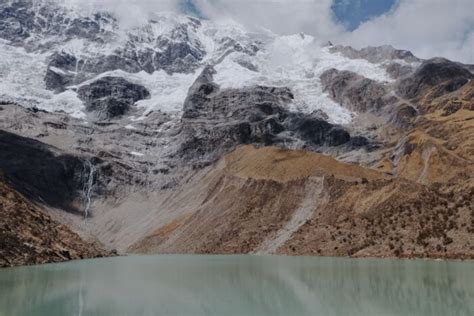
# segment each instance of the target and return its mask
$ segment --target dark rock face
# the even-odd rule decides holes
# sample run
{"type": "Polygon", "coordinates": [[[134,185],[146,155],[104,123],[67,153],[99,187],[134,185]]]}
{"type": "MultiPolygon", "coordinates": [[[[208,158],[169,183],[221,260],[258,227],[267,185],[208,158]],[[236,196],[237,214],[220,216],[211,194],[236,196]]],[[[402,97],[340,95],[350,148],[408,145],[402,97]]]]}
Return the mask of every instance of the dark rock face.
{"type": "MultiPolygon", "coordinates": [[[[47,88],[56,92],[63,92],[68,85],[80,83],[104,72],[118,70],[133,73],[144,71],[151,73],[156,71],[163,70],[170,74],[175,73],[191,73],[201,66],[201,62],[206,55],[203,44],[190,35],[202,26],[199,20],[189,18],[187,22],[175,26],[168,34],[157,36],[154,29],[154,25],[158,21],[151,21],[144,27],[131,30],[127,34],[127,39],[110,54],[99,54],[86,58],[72,55],[59,51],[53,54],[44,80],[47,88]]],[[[108,13],[100,12],[87,16],[82,16],[70,11],[53,1],[20,0],[11,2],[0,3],[0,38],[8,40],[14,45],[22,46],[29,51],[55,51],[57,46],[74,39],[85,39],[90,43],[100,44],[109,42],[117,38],[118,27],[116,19],[108,13]]],[[[236,49],[244,49],[236,43],[235,42],[236,49]]]]}
{"type": "Polygon", "coordinates": [[[97,13],[91,16],[85,17],[70,15],[70,12],[51,1],[21,0],[15,1],[3,1],[0,4],[0,37],[19,45],[23,43],[26,49],[33,50],[46,48],[50,43],[39,41],[36,37],[52,36],[57,36],[63,40],[74,38],[84,38],[93,41],[101,42],[110,35],[108,30],[101,26],[106,25],[113,25],[117,22],[107,13],[97,13]]]}
{"type": "Polygon", "coordinates": [[[46,74],[45,79],[46,88],[58,92],[64,91],[66,86],[71,85],[75,83],[76,72],[78,67],[78,61],[76,57],[72,55],[62,52],[64,53],[56,53],[51,57],[46,74]]]}
{"type": "Polygon", "coordinates": [[[361,147],[368,143],[357,140],[352,143],[350,134],[341,127],[333,125],[322,119],[306,114],[289,112],[288,107],[294,97],[291,91],[287,88],[282,88],[259,86],[240,89],[232,89],[222,90],[211,80],[215,70],[211,67],[207,67],[191,88],[184,104],[181,135],[183,140],[179,154],[187,160],[214,161],[230,150],[242,144],[269,145],[279,145],[285,147],[297,147],[315,150],[319,148],[346,145],[361,147]]]}
{"type": "MultiPolygon", "coordinates": [[[[151,21],[144,27],[130,31],[126,42],[107,55],[99,55],[86,59],[71,56],[79,60],[74,61],[70,60],[74,65],[77,72],[74,78],[76,84],[80,83],[97,75],[108,71],[121,70],[132,73],[143,71],[150,73],[162,70],[170,74],[177,73],[191,73],[199,67],[206,54],[203,45],[197,39],[191,38],[190,33],[196,31],[200,26],[200,21],[190,18],[187,23],[179,24],[166,35],[156,36],[153,29],[155,22],[151,21]]],[[[57,74],[51,74],[51,68],[45,78],[48,88],[55,90],[63,89],[70,80],[63,78],[56,80],[57,74]]],[[[81,32],[88,32],[89,23],[79,23],[77,27],[79,36],[81,32]]],[[[55,67],[67,72],[71,62],[66,63],[55,67]]],[[[52,61],[57,63],[58,57],[54,56],[52,61]]]]}
{"type": "MultiPolygon", "coordinates": [[[[177,21],[163,17],[157,17],[158,20],[151,20],[141,27],[127,29],[125,35],[119,28],[116,18],[105,12],[100,12],[84,15],[68,8],[53,0],[17,0],[0,2],[0,39],[7,39],[13,45],[22,46],[28,51],[53,52],[47,72],[44,78],[47,89],[57,92],[63,92],[68,85],[79,84],[104,72],[122,70],[130,73],[164,71],[169,74],[178,73],[192,73],[202,66],[203,59],[206,55],[205,46],[195,34],[203,27],[200,21],[190,17],[177,21]],[[65,53],[62,49],[63,44],[77,39],[85,40],[91,53],[65,53]],[[101,45],[112,42],[116,48],[111,51],[104,52],[101,45]],[[163,24],[167,27],[167,32],[156,31],[163,28],[163,24]]],[[[259,51],[261,43],[257,41],[250,43],[242,42],[228,37],[221,40],[217,49],[223,55],[236,51],[253,56],[259,51]]],[[[257,70],[251,63],[244,63],[247,68],[257,70]]]]}
{"type": "Polygon", "coordinates": [[[339,45],[330,47],[330,52],[339,52],[344,56],[348,58],[355,59],[364,59],[372,63],[379,63],[390,60],[403,60],[407,62],[416,62],[421,61],[416,57],[409,51],[396,49],[389,45],[374,47],[368,47],[358,50],[353,48],[349,46],[343,46],[339,45]]]}
{"type": "Polygon", "coordinates": [[[405,103],[400,97],[391,92],[389,87],[348,71],[340,71],[332,69],[322,74],[321,79],[325,92],[328,92],[331,98],[343,106],[359,113],[370,113],[374,114],[385,121],[400,129],[409,128],[418,116],[419,112],[413,105],[405,103]]]}
{"type": "Polygon", "coordinates": [[[332,68],[321,75],[321,81],[325,92],[329,93],[330,97],[343,106],[358,112],[376,112],[389,103],[390,100],[386,97],[387,91],[384,85],[371,80],[349,71],[340,71],[332,68]]]}
{"type": "Polygon", "coordinates": [[[246,54],[251,56],[255,56],[258,51],[260,50],[259,45],[262,43],[256,42],[251,44],[247,46],[248,45],[243,45],[234,39],[230,37],[227,37],[223,38],[220,44],[222,45],[221,49],[223,50],[230,51],[242,52],[246,54]]]}
{"type": "Polygon", "coordinates": [[[443,58],[435,58],[426,61],[419,67],[413,75],[401,81],[398,86],[398,92],[403,96],[407,98],[416,98],[431,88],[437,87],[431,96],[435,98],[451,92],[455,91],[467,83],[474,75],[467,69],[456,63],[443,58]]]}
{"type": "Polygon", "coordinates": [[[161,51],[155,53],[152,59],[152,64],[156,66],[154,70],[158,70],[162,69],[169,73],[190,73],[194,71],[205,56],[205,52],[202,44],[198,42],[191,46],[192,41],[189,37],[187,27],[197,28],[198,26],[193,24],[194,20],[191,21],[189,26],[182,25],[173,31],[173,37],[180,39],[178,41],[164,37],[157,38],[157,46],[163,48],[161,51]]]}
{"type": "MultiPolygon", "coordinates": [[[[286,129],[293,133],[296,137],[308,143],[309,147],[328,146],[339,146],[348,143],[351,138],[349,133],[342,128],[333,125],[323,120],[306,116],[301,114],[292,113],[288,113],[286,118],[284,119],[283,123],[286,129]]],[[[283,143],[284,139],[282,139],[283,143]]]]}
{"type": "Polygon", "coordinates": [[[29,4],[25,1],[20,1],[9,4],[6,3],[0,4],[0,37],[7,40],[14,41],[20,41],[25,39],[30,36],[28,26],[32,24],[32,13],[24,10],[29,4]]]}
{"type": "Polygon", "coordinates": [[[176,38],[170,39],[164,36],[153,38],[152,34],[145,35],[151,31],[146,28],[140,31],[145,33],[140,36],[129,34],[129,40],[123,46],[118,48],[110,55],[100,55],[86,60],[82,59],[76,60],[76,56],[68,56],[64,61],[64,53],[54,55],[53,57],[45,79],[48,89],[55,90],[63,90],[66,85],[70,83],[71,79],[66,75],[51,71],[51,66],[67,72],[72,70],[70,69],[72,64],[77,72],[74,77],[74,83],[78,84],[97,75],[108,71],[119,70],[132,73],[143,71],[150,73],[161,70],[165,71],[170,74],[177,73],[191,73],[197,69],[205,55],[205,51],[201,43],[192,41],[189,37],[187,28],[197,27],[191,23],[187,25],[182,25],[172,32],[176,38]],[[146,49],[142,45],[148,35],[146,49]]]}
{"type": "Polygon", "coordinates": [[[80,192],[83,187],[83,173],[86,168],[82,159],[71,155],[55,154],[54,148],[37,141],[0,130],[0,169],[3,173],[8,181],[14,189],[33,200],[41,203],[45,203],[51,206],[73,211],[73,202],[80,197],[80,192]]]}
{"type": "Polygon", "coordinates": [[[86,105],[88,111],[97,113],[100,119],[110,119],[125,114],[132,105],[136,102],[150,97],[150,94],[148,90],[142,86],[131,83],[124,79],[119,77],[104,77],[89,84],[81,87],[78,91],[78,96],[86,105]]]}
{"type": "Polygon", "coordinates": [[[408,65],[404,65],[397,63],[389,63],[385,68],[387,72],[393,79],[397,79],[408,76],[414,72],[414,68],[408,65]]]}
{"type": "Polygon", "coordinates": [[[199,67],[201,62],[205,55],[205,51],[200,42],[195,42],[189,38],[188,29],[194,29],[198,26],[191,21],[187,24],[181,25],[171,32],[172,39],[165,36],[161,36],[154,38],[151,30],[146,27],[137,31],[141,35],[129,34],[129,39],[123,46],[118,48],[110,55],[106,55],[98,56],[83,63],[82,71],[95,74],[116,70],[121,70],[132,73],[143,71],[148,73],[152,73],[156,71],[163,70],[170,74],[175,73],[190,73],[199,67]],[[145,49],[142,45],[147,44],[145,49]]]}
{"type": "Polygon", "coordinates": [[[203,114],[207,111],[207,103],[210,102],[213,94],[219,91],[219,86],[213,82],[213,75],[216,73],[213,67],[209,66],[208,65],[190,88],[186,99],[183,106],[183,118],[186,119],[197,118],[203,114]]]}

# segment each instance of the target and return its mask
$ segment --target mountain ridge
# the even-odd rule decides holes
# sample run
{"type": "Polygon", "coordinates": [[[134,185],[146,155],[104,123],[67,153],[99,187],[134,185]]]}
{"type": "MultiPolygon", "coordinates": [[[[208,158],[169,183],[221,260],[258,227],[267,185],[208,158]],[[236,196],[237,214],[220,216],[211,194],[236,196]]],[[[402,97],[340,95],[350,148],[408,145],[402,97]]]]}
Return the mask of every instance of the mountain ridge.
{"type": "Polygon", "coordinates": [[[361,49],[320,43],[319,39],[303,34],[282,36],[268,32],[252,33],[234,23],[221,23],[168,13],[157,13],[153,19],[137,27],[121,30],[116,19],[108,13],[82,15],[67,8],[55,15],[48,6],[35,9],[32,1],[23,0],[0,3],[0,17],[6,17],[0,25],[0,92],[0,146],[2,150],[0,169],[16,191],[42,206],[44,213],[78,233],[82,239],[102,243],[105,248],[127,252],[218,253],[275,253],[295,255],[378,256],[448,258],[472,258],[474,147],[474,88],[470,66],[440,58],[422,60],[407,51],[385,46],[361,49]],[[25,30],[18,32],[18,17],[27,15],[25,30]],[[50,24],[40,27],[38,18],[46,15],[50,24]],[[54,33],[65,25],[74,31],[54,33]],[[30,44],[40,37],[45,41],[36,45],[30,44]],[[107,19],[105,27],[95,20],[107,19]],[[20,171],[29,169],[30,178],[20,171]],[[88,37],[88,28],[96,30],[88,37]]]}

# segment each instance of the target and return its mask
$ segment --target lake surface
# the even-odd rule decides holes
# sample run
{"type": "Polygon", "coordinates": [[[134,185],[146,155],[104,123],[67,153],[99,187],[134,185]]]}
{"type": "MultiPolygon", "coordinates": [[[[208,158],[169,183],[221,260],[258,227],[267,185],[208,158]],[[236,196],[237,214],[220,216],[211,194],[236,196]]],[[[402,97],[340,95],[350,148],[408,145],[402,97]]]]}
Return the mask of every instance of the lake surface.
{"type": "Polygon", "coordinates": [[[80,315],[220,315],[320,315],[324,316],[339,315],[381,316],[386,315],[474,315],[474,262],[447,262],[425,261],[291,257],[231,256],[136,256],[80,261],[61,264],[6,269],[0,270],[0,316],[31,315],[59,316],[80,315]]]}

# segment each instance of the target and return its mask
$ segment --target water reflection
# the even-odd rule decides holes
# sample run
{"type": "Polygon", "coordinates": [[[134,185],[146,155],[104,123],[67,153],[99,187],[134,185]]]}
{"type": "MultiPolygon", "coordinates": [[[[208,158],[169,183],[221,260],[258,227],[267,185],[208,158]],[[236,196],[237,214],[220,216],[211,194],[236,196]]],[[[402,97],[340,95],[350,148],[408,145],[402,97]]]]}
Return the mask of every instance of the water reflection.
{"type": "Polygon", "coordinates": [[[243,256],[132,256],[134,257],[95,260],[56,265],[0,270],[0,315],[154,315],[378,315],[474,315],[474,262],[444,262],[381,260],[359,260],[324,258],[298,258],[243,256]]]}

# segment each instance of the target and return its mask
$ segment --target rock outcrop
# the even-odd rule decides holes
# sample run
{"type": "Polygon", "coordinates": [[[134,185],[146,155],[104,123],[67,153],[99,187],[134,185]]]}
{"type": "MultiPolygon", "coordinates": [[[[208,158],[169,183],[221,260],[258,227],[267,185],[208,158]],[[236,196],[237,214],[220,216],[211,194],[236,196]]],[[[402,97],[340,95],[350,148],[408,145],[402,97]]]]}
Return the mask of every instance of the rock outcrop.
{"type": "Polygon", "coordinates": [[[56,53],[51,56],[46,73],[44,80],[47,89],[52,90],[56,92],[63,92],[67,86],[69,86],[77,83],[81,80],[77,80],[78,76],[78,70],[82,66],[76,57],[70,54],[63,52],[59,53],[56,53]]]}
{"type": "Polygon", "coordinates": [[[394,79],[398,79],[409,76],[409,75],[413,73],[415,69],[412,66],[408,65],[404,65],[396,62],[392,62],[385,66],[385,68],[388,74],[394,79]]]}
{"type": "Polygon", "coordinates": [[[298,147],[315,150],[325,147],[334,147],[347,145],[349,150],[354,147],[358,148],[368,145],[369,141],[361,137],[353,137],[342,127],[331,124],[316,116],[288,111],[288,108],[294,97],[290,89],[283,88],[259,86],[240,89],[222,89],[214,83],[212,78],[214,71],[211,67],[207,67],[191,88],[184,104],[184,109],[181,134],[184,141],[181,147],[180,154],[188,159],[197,159],[210,162],[214,161],[240,144],[271,145],[278,145],[290,147],[298,147]]]}
{"type": "MultiPolygon", "coordinates": [[[[105,12],[79,12],[50,0],[23,0],[19,1],[3,1],[0,5],[0,38],[9,41],[12,45],[21,46],[30,52],[52,52],[47,72],[44,78],[47,89],[62,93],[71,83],[77,84],[108,71],[121,70],[132,73],[143,71],[150,73],[162,70],[170,74],[177,73],[192,73],[199,67],[206,54],[203,44],[194,35],[201,26],[201,22],[191,17],[175,23],[168,34],[161,34],[156,30],[161,28],[163,21],[152,20],[144,26],[131,29],[126,34],[122,34],[117,20],[112,14],[105,12]],[[84,42],[87,48],[84,52],[60,47],[75,40],[84,42]],[[111,44],[115,48],[103,53],[100,48],[105,44],[111,44]]],[[[244,49],[238,42],[234,42],[235,49],[244,49]]]]}
{"type": "Polygon", "coordinates": [[[78,89],[78,96],[86,105],[87,111],[96,113],[99,119],[111,119],[125,114],[136,102],[150,97],[150,94],[148,90],[142,86],[130,82],[120,77],[103,77],[89,84],[83,85],[78,89]]]}
{"type": "Polygon", "coordinates": [[[409,51],[396,49],[389,45],[373,47],[371,46],[358,50],[348,46],[336,45],[338,46],[331,46],[330,51],[339,53],[348,58],[355,59],[364,59],[372,63],[380,63],[392,60],[394,61],[398,60],[402,60],[408,63],[417,62],[421,61],[416,57],[409,51]]]}
{"type": "Polygon", "coordinates": [[[394,101],[387,96],[388,91],[387,87],[380,83],[363,77],[355,73],[347,71],[339,71],[335,69],[331,69],[322,74],[321,79],[324,91],[329,93],[330,97],[340,104],[348,108],[353,111],[360,112],[378,112],[385,106],[394,101]]]}
{"type": "Polygon", "coordinates": [[[99,43],[112,36],[110,29],[114,27],[116,22],[114,18],[109,14],[102,12],[94,14],[90,16],[82,16],[78,14],[74,14],[66,8],[59,5],[53,1],[45,0],[34,1],[28,0],[20,0],[18,1],[1,1],[0,6],[0,38],[10,41],[18,45],[24,45],[27,49],[32,51],[49,49],[59,42],[68,40],[72,38],[80,38],[99,43]],[[53,41],[44,40],[47,36],[57,36],[53,41]]]}
{"type": "Polygon", "coordinates": [[[430,98],[436,98],[448,93],[458,90],[474,77],[474,75],[467,69],[456,63],[443,58],[435,58],[426,61],[419,67],[413,75],[401,81],[398,87],[398,92],[403,96],[407,98],[415,98],[424,95],[430,98]]]}
{"type": "Polygon", "coordinates": [[[54,148],[32,139],[23,137],[1,130],[0,131],[0,169],[13,188],[33,201],[64,209],[71,211],[77,210],[74,206],[74,202],[81,199],[81,194],[84,183],[84,174],[88,172],[84,160],[72,155],[65,154],[54,148]]]}

